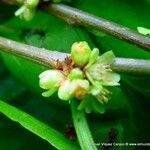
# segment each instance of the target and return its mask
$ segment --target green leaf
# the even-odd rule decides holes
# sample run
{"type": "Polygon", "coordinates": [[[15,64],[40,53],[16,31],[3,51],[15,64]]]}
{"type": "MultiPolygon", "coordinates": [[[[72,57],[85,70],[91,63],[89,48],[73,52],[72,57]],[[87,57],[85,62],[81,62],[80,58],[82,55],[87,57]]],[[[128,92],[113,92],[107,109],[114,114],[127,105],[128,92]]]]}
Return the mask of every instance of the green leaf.
{"type": "Polygon", "coordinates": [[[72,149],[73,150],[79,149],[76,145],[64,137],[65,136],[61,134],[52,128],[38,120],[26,113],[6,103],[2,101],[0,101],[0,112],[2,113],[9,118],[14,121],[19,123],[20,124],[25,128],[37,135],[49,142],[49,143],[55,147],[60,150],[72,149]]]}

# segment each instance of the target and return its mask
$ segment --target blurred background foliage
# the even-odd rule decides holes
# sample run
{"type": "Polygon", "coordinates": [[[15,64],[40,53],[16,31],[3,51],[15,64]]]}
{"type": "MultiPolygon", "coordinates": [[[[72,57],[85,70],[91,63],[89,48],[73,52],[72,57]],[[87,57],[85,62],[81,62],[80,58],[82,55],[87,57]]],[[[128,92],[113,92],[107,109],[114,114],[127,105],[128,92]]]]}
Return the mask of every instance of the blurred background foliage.
{"type": "MultiPolygon", "coordinates": [[[[91,47],[98,47],[102,53],[112,49],[116,56],[120,57],[150,59],[150,53],[143,51],[143,50],[106,34],[81,27],[72,26],[53,16],[44,12],[38,11],[32,21],[26,22],[15,17],[14,13],[17,7],[0,4],[0,35],[14,40],[39,47],[57,50],[64,52],[70,52],[70,48],[73,42],[85,40],[89,43],[91,47]]],[[[116,136],[114,139],[118,142],[148,142],[150,129],[149,130],[150,122],[149,106],[150,104],[150,76],[135,76],[122,74],[121,86],[113,89],[112,98],[106,108],[106,114],[88,114],[88,120],[93,137],[94,135],[95,142],[108,142],[110,139],[110,132],[115,130],[116,136]]],[[[41,96],[41,91],[38,85],[38,75],[47,68],[38,65],[23,59],[7,54],[1,53],[0,62],[0,99],[2,99],[14,106],[28,113],[59,131],[65,136],[67,123],[68,124],[72,123],[72,119],[69,105],[59,100],[56,95],[44,100],[41,96]]],[[[97,16],[100,16],[133,29],[134,31],[139,25],[150,29],[150,17],[149,13],[150,7],[150,2],[147,0],[107,0],[103,1],[95,0],[78,0],[73,2],[72,6],[91,13],[97,16]]],[[[45,141],[26,130],[18,124],[8,119],[1,114],[0,117],[0,150],[48,150],[54,149],[45,141]]],[[[122,146],[120,149],[124,149],[122,146]]],[[[131,147],[130,149],[135,149],[131,147]]]]}

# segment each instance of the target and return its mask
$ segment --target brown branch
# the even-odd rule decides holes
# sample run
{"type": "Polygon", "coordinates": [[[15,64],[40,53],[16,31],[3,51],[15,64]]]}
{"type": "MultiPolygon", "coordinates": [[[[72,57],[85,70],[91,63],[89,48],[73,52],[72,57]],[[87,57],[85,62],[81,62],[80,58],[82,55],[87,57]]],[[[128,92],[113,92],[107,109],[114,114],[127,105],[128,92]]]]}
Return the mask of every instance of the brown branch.
{"type": "MultiPolygon", "coordinates": [[[[133,31],[132,30],[128,28],[115,23],[99,17],[97,17],[88,13],[77,9],[72,7],[61,4],[49,4],[47,7],[47,3],[44,7],[45,10],[63,19],[68,22],[69,19],[70,21],[70,22],[90,28],[100,31],[102,31],[113,36],[126,41],[130,43],[138,46],[145,49],[145,50],[150,51],[150,38],[142,35],[137,32],[133,31]]],[[[6,3],[16,4],[18,3],[14,0],[0,0],[3,1],[6,3]]]]}
{"type": "Polygon", "coordinates": [[[43,48],[39,48],[32,46],[24,44],[17,42],[1,37],[0,38],[0,51],[1,51],[14,55],[24,58],[36,63],[43,65],[47,67],[56,67],[57,65],[57,60],[62,61],[64,61],[68,54],[64,53],[62,53],[54,51],[50,51],[43,48]]]}
{"type": "MultiPolygon", "coordinates": [[[[15,55],[26,59],[42,65],[48,67],[57,67],[57,64],[58,60],[62,62],[62,61],[66,60],[64,59],[70,55],[66,53],[64,53],[53,51],[47,50],[43,48],[39,48],[32,46],[31,46],[17,42],[1,37],[0,38],[0,51],[5,52],[9,54],[15,55]]],[[[150,60],[135,59],[121,58],[116,58],[112,64],[111,65],[111,66],[114,71],[121,72],[129,73],[138,75],[139,74],[145,74],[150,75],[150,60]]]]}
{"type": "Polygon", "coordinates": [[[100,31],[102,31],[113,36],[126,41],[130,43],[138,46],[145,49],[146,50],[150,51],[150,38],[148,37],[142,36],[144,35],[137,33],[139,32],[135,32],[128,28],[115,23],[99,17],[97,17],[88,13],[62,4],[50,4],[47,8],[46,10],[53,13],[54,15],[59,17],[65,20],[66,21],[71,20],[71,22],[90,28],[100,31]]]}

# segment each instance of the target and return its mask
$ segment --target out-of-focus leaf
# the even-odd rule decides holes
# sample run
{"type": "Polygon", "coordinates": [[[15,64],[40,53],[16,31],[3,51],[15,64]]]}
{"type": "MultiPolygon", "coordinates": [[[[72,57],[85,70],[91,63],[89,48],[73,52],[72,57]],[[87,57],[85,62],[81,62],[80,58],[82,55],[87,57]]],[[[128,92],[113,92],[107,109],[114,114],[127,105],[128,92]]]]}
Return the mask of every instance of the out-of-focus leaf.
{"type": "MultiPolygon", "coordinates": [[[[2,61],[1,63],[0,70],[0,98],[5,100],[6,101],[18,107],[22,110],[32,115],[37,118],[41,121],[47,124],[56,129],[64,135],[66,134],[66,126],[71,123],[71,113],[68,113],[68,110],[65,109],[52,104],[48,103],[48,101],[42,99],[34,96],[28,91],[15,79],[11,76],[10,75],[3,65],[2,61]],[[65,116],[64,119],[59,119],[60,115],[65,116]]],[[[33,150],[41,149],[43,150],[54,149],[56,148],[52,147],[45,141],[35,135],[24,129],[16,123],[5,119],[1,114],[0,117],[0,149],[3,150],[16,150],[20,149],[24,150],[28,149],[28,150],[32,149],[33,150]],[[30,146],[32,143],[32,147],[30,146]]]]}
{"type": "Polygon", "coordinates": [[[55,147],[60,150],[64,150],[69,149],[75,150],[80,149],[75,144],[64,137],[64,135],[60,134],[60,133],[49,126],[43,123],[26,113],[6,103],[2,101],[0,101],[0,112],[2,113],[9,118],[14,121],[19,123],[20,124],[25,128],[37,135],[49,142],[49,143],[55,147]]]}

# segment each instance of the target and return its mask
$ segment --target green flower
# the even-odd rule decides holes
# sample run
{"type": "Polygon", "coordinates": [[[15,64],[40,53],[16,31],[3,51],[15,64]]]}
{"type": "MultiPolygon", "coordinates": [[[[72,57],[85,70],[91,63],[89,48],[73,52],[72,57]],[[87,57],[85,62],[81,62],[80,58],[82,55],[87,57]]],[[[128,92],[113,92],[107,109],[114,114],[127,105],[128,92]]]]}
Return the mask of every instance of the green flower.
{"type": "Polygon", "coordinates": [[[91,52],[91,50],[87,42],[83,41],[84,42],[76,42],[72,45],[71,50],[71,56],[73,60],[77,65],[82,66],[88,63],[91,52]]]}
{"type": "MultiPolygon", "coordinates": [[[[16,0],[19,4],[23,4],[22,5],[15,13],[15,16],[19,16],[20,18],[25,20],[28,21],[29,21],[34,17],[36,9],[40,1],[41,0],[16,0]]],[[[55,3],[59,3],[63,2],[67,3],[72,1],[70,0],[50,0],[51,2],[55,3]]],[[[44,3],[44,1],[47,2],[48,0],[43,0],[44,3]]]]}
{"type": "Polygon", "coordinates": [[[114,73],[111,69],[110,65],[112,61],[113,61],[115,57],[112,51],[109,51],[102,55],[103,56],[98,57],[97,61],[86,69],[87,74],[91,77],[93,81],[97,82],[97,84],[107,86],[113,86],[120,85],[119,83],[120,79],[120,75],[116,73],[114,73]]]}

